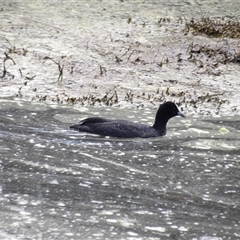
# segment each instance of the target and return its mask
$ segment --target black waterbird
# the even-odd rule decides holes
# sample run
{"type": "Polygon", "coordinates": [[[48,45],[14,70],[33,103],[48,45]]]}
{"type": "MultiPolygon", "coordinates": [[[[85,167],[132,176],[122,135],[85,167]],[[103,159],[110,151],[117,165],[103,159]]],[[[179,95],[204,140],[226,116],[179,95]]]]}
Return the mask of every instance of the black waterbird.
{"type": "Polygon", "coordinates": [[[186,117],[179,109],[175,103],[169,101],[162,104],[159,108],[156,114],[155,121],[152,127],[144,124],[136,123],[126,120],[121,120],[117,119],[113,120],[100,117],[93,117],[87,118],[83,120],[78,124],[70,126],[69,128],[77,131],[90,133],[95,134],[102,136],[107,136],[121,138],[144,138],[157,137],[162,136],[166,134],[166,126],[169,119],[175,116],[186,117]]]}

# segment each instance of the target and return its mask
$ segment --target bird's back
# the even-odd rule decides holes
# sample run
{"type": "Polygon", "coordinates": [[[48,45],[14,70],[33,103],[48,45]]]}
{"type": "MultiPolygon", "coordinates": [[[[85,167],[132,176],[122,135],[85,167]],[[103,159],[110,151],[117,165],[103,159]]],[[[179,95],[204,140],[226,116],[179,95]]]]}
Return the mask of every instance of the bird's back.
{"type": "Polygon", "coordinates": [[[165,135],[165,131],[160,132],[149,126],[142,124],[132,122],[125,120],[111,120],[103,118],[95,117],[97,118],[89,118],[85,119],[78,124],[70,127],[72,129],[77,130],[81,132],[85,132],[97,134],[102,136],[106,136],[122,138],[145,137],[155,137],[163,135],[165,135]]]}

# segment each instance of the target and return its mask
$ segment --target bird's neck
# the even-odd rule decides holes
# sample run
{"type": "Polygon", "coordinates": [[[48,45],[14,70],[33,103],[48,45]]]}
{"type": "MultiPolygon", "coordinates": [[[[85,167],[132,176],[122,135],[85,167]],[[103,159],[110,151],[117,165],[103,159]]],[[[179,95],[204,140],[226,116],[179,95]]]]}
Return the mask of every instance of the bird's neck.
{"type": "Polygon", "coordinates": [[[158,120],[156,119],[154,123],[153,128],[158,129],[165,129],[168,121],[168,119],[162,119],[158,120]]]}
{"type": "Polygon", "coordinates": [[[167,123],[169,119],[169,116],[165,116],[163,112],[162,114],[161,111],[158,111],[156,114],[155,121],[153,127],[153,128],[158,129],[162,129],[166,128],[167,123]]]}

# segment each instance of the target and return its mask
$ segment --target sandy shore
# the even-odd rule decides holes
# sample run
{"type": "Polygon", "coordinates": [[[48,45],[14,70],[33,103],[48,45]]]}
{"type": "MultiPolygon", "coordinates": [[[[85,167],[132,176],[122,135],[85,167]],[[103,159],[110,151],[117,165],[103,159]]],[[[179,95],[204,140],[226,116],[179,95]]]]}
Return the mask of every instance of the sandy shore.
{"type": "Polygon", "coordinates": [[[38,1],[34,2],[25,0],[20,3],[2,3],[0,18],[1,22],[0,31],[0,62],[1,66],[0,93],[2,97],[15,97],[29,100],[81,105],[110,105],[124,107],[154,107],[166,100],[172,100],[178,103],[188,113],[231,115],[240,113],[239,82],[240,69],[239,62],[224,61],[222,57],[230,57],[240,50],[239,39],[221,38],[212,38],[202,35],[194,35],[190,32],[186,32],[184,18],[189,19],[193,16],[197,18],[206,13],[214,17],[230,17],[239,16],[240,7],[235,7],[230,3],[217,4],[212,1],[202,4],[195,1],[168,3],[160,3],[136,1],[38,1]]]}

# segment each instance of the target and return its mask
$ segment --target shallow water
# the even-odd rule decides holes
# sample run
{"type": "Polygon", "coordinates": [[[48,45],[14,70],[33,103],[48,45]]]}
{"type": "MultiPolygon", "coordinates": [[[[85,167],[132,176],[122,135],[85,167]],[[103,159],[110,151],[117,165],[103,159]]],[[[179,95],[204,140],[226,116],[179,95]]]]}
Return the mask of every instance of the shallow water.
{"type": "Polygon", "coordinates": [[[143,239],[240,239],[240,208],[239,179],[240,141],[239,135],[240,127],[240,117],[208,118],[189,116],[185,119],[176,117],[169,122],[167,136],[153,139],[123,139],[105,138],[83,134],[68,130],[69,125],[93,113],[111,117],[122,117],[151,123],[155,113],[151,110],[114,109],[89,108],[83,107],[79,110],[68,107],[61,107],[17,101],[1,100],[0,143],[1,152],[0,161],[1,170],[0,207],[1,220],[0,239],[143,239]]]}

